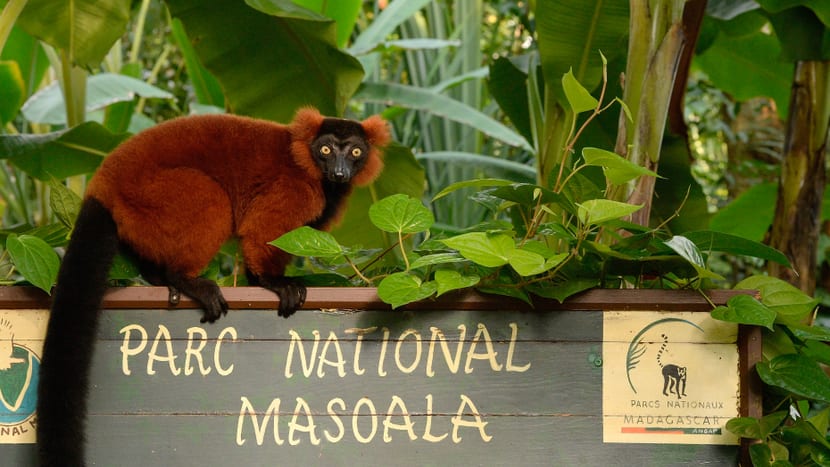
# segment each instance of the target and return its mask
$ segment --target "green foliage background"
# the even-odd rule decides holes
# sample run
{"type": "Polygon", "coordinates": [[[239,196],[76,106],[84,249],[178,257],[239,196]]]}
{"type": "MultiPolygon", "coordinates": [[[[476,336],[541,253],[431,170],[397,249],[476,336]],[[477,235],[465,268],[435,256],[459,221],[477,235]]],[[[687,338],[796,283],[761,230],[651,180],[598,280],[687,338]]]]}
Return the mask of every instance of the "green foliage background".
{"type": "MultiPolygon", "coordinates": [[[[741,287],[760,290],[760,300],[737,299],[712,313],[716,318],[764,327],[767,346],[758,373],[771,390],[768,413],[762,420],[733,420],[730,430],[763,441],[751,448],[757,465],[827,464],[830,381],[819,365],[830,364],[822,318],[810,326],[817,305],[828,301],[821,273],[815,298],[777,279],[760,276],[766,262],[790,267],[789,257],[763,244],[776,219],[775,202],[791,196],[777,180],[782,171],[794,65],[830,60],[830,2],[803,0],[712,0],[708,2],[597,0],[395,0],[388,2],[297,0],[204,1],[200,0],[77,0],[68,4],[46,0],[0,0],[0,196],[2,212],[0,275],[6,284],[29,283],[49,291],[87,179],[107,153],[131,134],[177,115],[228,111],[286,123],[300,106],[314,105],[327,114],[358,118],[379,112],[391,122],[397,143],[387,149],[383,178],[354,194],[342,225],[324,240],[305,230],[279,245],[307,258],[293,272],[323,283],[371,283],[394,306],[469,287],[532,302],[534,295],[563,299],[588,287],[741,287]],[[311,241],[329,245],[326,251],[302,249],[311,241]]],[[[236,248],[229,242],[205,274],[224,284],[235,283],[236,248]]],[[[137,272],[121,258],[112,278],[134,281],[137,272]]],[[[819,269],[828,270],[827,235],[818,239],[819,269]]],[[[822,131],[830,106],[816,101],[817,133],[822,131]]],[[[830,210],[815,208],[816,223],[826,220],[830,210]]],[[[818,91],[830,89],[830,79],[815,84],[818,91]]]]}

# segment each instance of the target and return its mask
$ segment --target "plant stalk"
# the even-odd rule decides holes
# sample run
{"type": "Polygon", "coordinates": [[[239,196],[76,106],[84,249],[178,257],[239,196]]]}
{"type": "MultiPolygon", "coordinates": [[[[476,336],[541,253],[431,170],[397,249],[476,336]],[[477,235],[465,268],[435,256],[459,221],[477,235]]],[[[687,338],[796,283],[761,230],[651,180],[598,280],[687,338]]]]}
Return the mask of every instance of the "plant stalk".
{"type": "Polygon", "coordinates": [[[27,3],[28,0],[10,0],[3,9],[2,13],[0,13],[0,51],[1,53],[7,41],[13,27],[17,19],[27,3]]]}

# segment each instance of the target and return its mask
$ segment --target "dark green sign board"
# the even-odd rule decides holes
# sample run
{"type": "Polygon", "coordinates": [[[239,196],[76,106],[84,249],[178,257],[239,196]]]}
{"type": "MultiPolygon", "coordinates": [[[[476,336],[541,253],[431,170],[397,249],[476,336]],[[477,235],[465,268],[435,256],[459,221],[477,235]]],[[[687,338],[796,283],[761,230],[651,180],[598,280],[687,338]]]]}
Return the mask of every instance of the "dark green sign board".
{"type": "MultiPolygon", "coordinates": [[[[625,378],[603,389],[604,331],[608,310],[659,313],[678,322],[680,310],[705,316],[705,303],[689,295],[644,294],[651,303],[640,303],[631,293],[620,302],[600,304],[606,296],[530,310],[504,300],[482,305],[479,300],[422,305],[422,309],[390,311],[364,291],[311,290],[308,307],[286,320],[245,293],[255,289],[229,289],[228,298],[237,309],[213,325],[200,324],[197,310],[152,309],[165,290],[119,291],[109,301],[101,324],[93,369],[88,432],[90,465],[146,466],[151,465],[470,465],[736,465],[740,449],[737,444],[713,445],[691,436],[691,445],[682,436],[652,443],[648,438],[608,442],[602,428],[610,416],[603,409],[610,393],[631,391],[625,378]]],[[[0,295],[0,350],[12,348],[11,356],[0,356],[0,428],[3,465],[34,465],[32,386],[37,380],[38,330],[46,319],[42,297],[30,301],[27,297],[0,295]]],[[[639,337],[641,364],[629,370],[628,379],[639,383],[637,395],[622,400],[692,405],[709,401],[700,372],[689,370],[688,389],[663,392],[646,378],[660,371],[668,354],[666,342],[659,356],[649,356],[648,341],[639,337]]],[[[693,423],[692,417],[721,417],[703,409],[683,414],[659,412],[672,429],[686,430],[688,436],[708,427],[693,423]]],[[[741,367],[748,367],[753,345],[742,332],[731,342],[715,343],[732,347],[741,367]]],[[[639,423],[626,411],[624,431],[659,430],[656,419],[639,423]]],[[[746,387],[733,387],[745,414],[758,400],[746,387]]],[[[681,335],[668,322],[659,335],[681,335]]],[[[708,428],[720,430],[725,420],[709,419],[708,428]]],[[[677,349],[690,343],[668,343],[677,349]]]]}

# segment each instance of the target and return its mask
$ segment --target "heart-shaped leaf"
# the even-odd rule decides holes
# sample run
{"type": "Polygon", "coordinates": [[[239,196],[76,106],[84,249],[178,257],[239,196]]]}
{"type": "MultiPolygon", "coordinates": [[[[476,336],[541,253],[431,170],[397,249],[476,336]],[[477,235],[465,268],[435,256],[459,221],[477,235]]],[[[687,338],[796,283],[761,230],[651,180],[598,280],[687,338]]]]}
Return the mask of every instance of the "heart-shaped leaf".
{"type": "Polygon", "coordinates": [[[373,224],[383,231],[394,233],[415,233],[427,231],[434,223],[434,217],[431,211],[423,205],[421,201],[404,194],[396,194],[385,198],[372,205],[369,209],[369,217],[373,224]]]}
{"type": "Polygon", "coordinates": [[[397,308],[408,303],[424,299],[434,294],[438,287],[434,281],[423,282],[419,277],[409,273],[402,272],[389,275],[383,279],[379,285],[377,292],[379,297],[385,302],[390,304],[393,308],[397,308]]]}

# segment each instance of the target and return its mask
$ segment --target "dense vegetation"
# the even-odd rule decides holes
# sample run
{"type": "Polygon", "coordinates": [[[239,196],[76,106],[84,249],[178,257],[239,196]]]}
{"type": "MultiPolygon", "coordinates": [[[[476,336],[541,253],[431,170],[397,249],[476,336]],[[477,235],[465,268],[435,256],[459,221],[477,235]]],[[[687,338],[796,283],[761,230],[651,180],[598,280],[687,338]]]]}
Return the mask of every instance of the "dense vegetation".
{"type": "MultiPolygon", "coordinates": [[[[227,111],[287,122],[299,106],[313,104],[327,114],[360,117],[379,112],[391,121],[397,143],[388,149],[384,177],[352,198],[348,217],[331,236],[304,228],[274,242],[304,258],[291,273],[308,275],[308,283],[377,285],[380,296],[395,306],[466,287],[532,302],[534,295],[561,299],[591,287],[746,288],[760,290],[760,300],[742,298],[712,312],[716,318],[765,327],[765,356],[757,371],[771,389],[764,420],[734,420],[729,428],[764,442],[751,447],[755,464],[827,462],[830,381],[819,365],[830,364],[829,333],[814,317],[818,305],[829,301],[830,261],[826,257],[825,150],[830,109],[830,6],[814,1],[646,1],[540,0],[535,1],[421,0],[366,2],[359,0],[181,1],[76,0],[70,6],[46,0],[0,0],[0,195],[2,210],[0,273],[7,284],[27,282],[49,291],[87,179],[104,156],[128,135],[176,115],[227,111]]],[[[227,284],[241,282],[235,245],[229,243],[205,274],[227,284]]],[[[136,270],[122,259],[113,270],[113,280],[136,281],[136,270]]]]}

